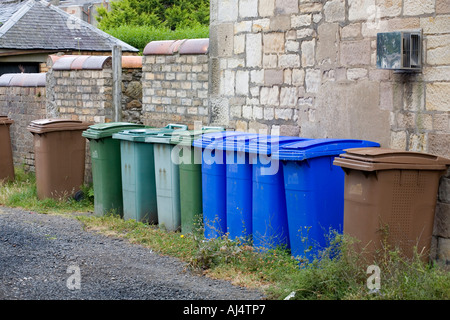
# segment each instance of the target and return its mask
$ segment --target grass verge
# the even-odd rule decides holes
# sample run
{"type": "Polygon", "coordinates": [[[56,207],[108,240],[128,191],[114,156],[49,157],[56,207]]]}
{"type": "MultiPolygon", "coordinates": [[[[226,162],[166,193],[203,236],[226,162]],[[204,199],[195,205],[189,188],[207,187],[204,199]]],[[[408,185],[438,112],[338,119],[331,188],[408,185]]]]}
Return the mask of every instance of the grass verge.
{"type": "MultiPolygon", "coordinates": [[[[450,299],[450,273],[435,263],[423,263],[420,256],[409,259],[404,258],[396,248],[385,248],[374,261],[368,262],[362,255],[355,252],[353,244],[355,240],[339,234],[330,234],[330,245],[312,261],[301,263],[290,255],[289,249],[277,248],[262,252],[253,248],[250,243],[238,240],[232,240],[225,236],[221,238],[209,240],[204,239],[201,226],[197,231],[185,235],[178,232],[169,232],[157,226],[129,220],[126,221],[114,213],[101,216],[76,215],[76,218],[82,222],[86,230],[98,232],[111,236],[124,238],[133,243],[145,246],[158,253],[175,257],[185,261],[189,269],[211,277],[230,280],[233,284],[263,290],[269,300],[285,299],[288,295],[291,299],[304,300],[445,300],[450,299]],[[368,285],[371,275],[367,269],[370,264],[379,267],[380,285],[378,290],[370,290],[368,285]]],[[[0,204],[13,207],[20,207],[42,213],[65,213],[93,211],[92,197],[79,202],[72,199],[48,200],[37,200],[34,176],[18,170],[16,181],[0,185],[0,204]]]]}

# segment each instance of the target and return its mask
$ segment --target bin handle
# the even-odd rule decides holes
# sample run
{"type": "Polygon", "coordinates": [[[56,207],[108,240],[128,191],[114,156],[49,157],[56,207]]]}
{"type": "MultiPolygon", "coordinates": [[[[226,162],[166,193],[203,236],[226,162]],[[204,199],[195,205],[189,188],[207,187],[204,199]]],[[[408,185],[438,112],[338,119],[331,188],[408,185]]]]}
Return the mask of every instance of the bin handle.
{"type": "Polygon", "coordinates": [[[225,130],[224,127],[216,126],[204,126],[203,128],[202,126],[202,131],[207,130],[225,130]]]}
{"type": "Polygon", "coordinates": [[[187,130],[188,126],[187,128],[187,125],[177,124],[169,124],[165,127],[171,129],[179,128],[182,129],[187,130]]]}

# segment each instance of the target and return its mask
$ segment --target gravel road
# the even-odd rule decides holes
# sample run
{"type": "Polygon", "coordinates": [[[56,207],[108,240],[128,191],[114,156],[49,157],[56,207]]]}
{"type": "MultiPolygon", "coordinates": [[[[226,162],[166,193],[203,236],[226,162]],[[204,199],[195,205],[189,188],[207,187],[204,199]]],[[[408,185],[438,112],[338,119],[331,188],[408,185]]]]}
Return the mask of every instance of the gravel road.
{"type": "Polygon", "coordinates": [[[39,214],[17,209],[0,206],[0,299],[5,300],[219,300],[255,300],[264,299],[261,292],[233,286],[229,282],[216,280],[192,274],[185,269],[185,264],[177,259],[159,255],[146,248],[128,243],[127,241],[85,231],[79,221],[69,216],[39,214]]]}

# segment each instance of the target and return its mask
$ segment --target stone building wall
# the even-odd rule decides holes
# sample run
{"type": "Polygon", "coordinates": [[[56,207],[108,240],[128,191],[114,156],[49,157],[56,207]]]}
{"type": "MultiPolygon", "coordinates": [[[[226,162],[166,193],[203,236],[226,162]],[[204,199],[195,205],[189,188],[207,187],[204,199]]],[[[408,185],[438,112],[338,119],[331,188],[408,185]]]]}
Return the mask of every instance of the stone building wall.
{"type": "MultiPolygon", "coordinates": [[[[264,132],[313,138],[348,138],[379,141],[382,146],[430,153],[450,158],[450,71],[450,4],[447,0],[338,0],[211,0],[210,48],[210,93],[211,123],[225,125],[238,130],[264,132]],[[423,33],[423,69],[418,74],[404,74],[376,68],[376,37],[378,32],[383,32],[421,29],[423,33]]],[[[445,262],[450,263],[450,236],[448,219],[450,212],[449,176],[442,178],[437,208],[434,244],[437,248],[436,256],[445,262]]]]}
{"type": "Polygon", "coordinates": [[[33,136],[26,128],[31,121],[46,117],[46,97],[45,74],[17,74],[13,76],[6,74],[0,77],[0,115],[6,115],[15,122],[10,126],[10,130],[12,145],[14,166],[23,166],[24,170],[29,170],[34,171],[34,151],[33,136]]]}
{"type": "Polygon", "coordinates": [[[142,87],[143,85],[143,123],[150,126],[159,127],[172,123],[186,124],[190,128],[194,128],[194,122],[200,122],[204,125],[209,124],[208,95],[208,57],[207,52],[210,39],[191,39],[189,40],[163,41],[150,42],[144,50],[142,87]]]}

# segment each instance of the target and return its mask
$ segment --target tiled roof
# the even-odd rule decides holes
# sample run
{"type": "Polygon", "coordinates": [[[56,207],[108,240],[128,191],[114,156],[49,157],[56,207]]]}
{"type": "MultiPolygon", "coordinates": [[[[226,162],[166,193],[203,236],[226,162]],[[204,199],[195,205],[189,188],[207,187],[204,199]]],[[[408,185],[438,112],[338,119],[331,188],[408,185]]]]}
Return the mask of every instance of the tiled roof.
{"type": "Polygon", "coordinates": [[[137,49],[109,35],[88,23],[78,18],[67,13],[43,0],[29,0],[21,3],[5,3],[0,1],[0,24],[0,44],[0,48],[30,50],[34,49],[96,51],[111,51],[114,45],[121,45],[122,51],[137,52],[137,49]]]}

